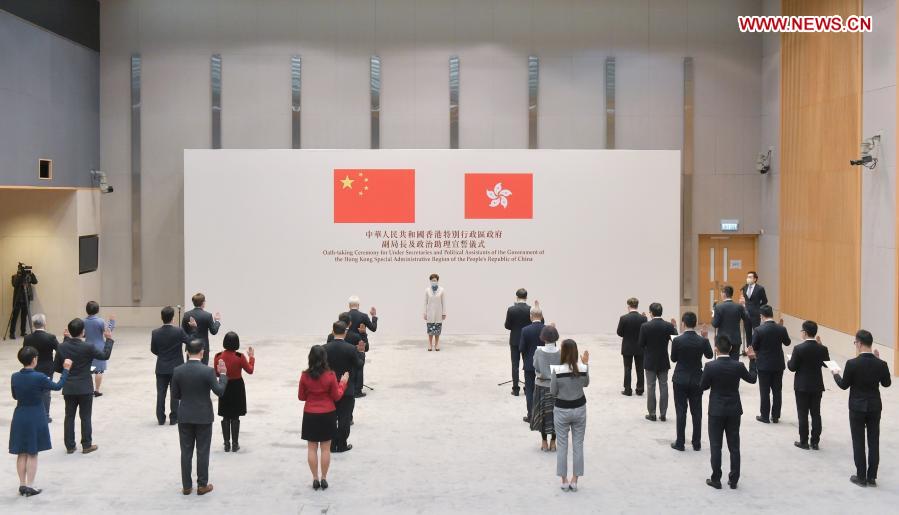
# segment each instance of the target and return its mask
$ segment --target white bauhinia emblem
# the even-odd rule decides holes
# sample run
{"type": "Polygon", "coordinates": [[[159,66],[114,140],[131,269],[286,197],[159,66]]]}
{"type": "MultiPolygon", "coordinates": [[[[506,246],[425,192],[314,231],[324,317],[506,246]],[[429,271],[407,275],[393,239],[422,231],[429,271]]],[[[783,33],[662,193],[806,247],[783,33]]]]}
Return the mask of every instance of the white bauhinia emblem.
{"type": "Polygon", "coordinates": [[[493,208],[501,206],[505,209],[508,205],[508,197],[512,195],[511,191],[503,188],[502,183],[497,183],[492,190],[487,190],[486,193],[490,201],[489,207],[493,208]]]}

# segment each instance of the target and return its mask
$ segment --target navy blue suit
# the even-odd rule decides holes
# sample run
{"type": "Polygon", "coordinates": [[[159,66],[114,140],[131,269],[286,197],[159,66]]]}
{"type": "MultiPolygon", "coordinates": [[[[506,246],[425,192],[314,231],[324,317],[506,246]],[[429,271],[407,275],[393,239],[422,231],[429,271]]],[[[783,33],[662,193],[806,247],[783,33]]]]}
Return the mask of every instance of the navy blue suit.
{"type": "Polygon", "coordinates": [[[538,346],[542,346],[543,342],[540,339],[540,334],[545,325],[542,321],[536,321],[522,328],[518,349],[524,360],[525,388],[525,393],[527,408],[527,414],[529,421],[532,413],[536,371],[533,362],[535,352],[538,346]]]}

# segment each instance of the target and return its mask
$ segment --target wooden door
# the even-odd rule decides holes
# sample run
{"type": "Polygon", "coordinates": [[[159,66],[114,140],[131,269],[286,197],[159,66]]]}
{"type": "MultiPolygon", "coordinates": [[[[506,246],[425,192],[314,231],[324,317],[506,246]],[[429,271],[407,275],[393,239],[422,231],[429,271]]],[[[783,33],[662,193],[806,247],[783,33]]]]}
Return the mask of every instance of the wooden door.
{"type": "Polygon", "coordinates": [[[720,300],[720,291],[726,284],[734,288],[734,300],[739,302],[740,288],[745,284],[747,272],[756,271],[756,257],[757,235],[699,235],[699,304],[698,318],[701,324],[709,324],[712,319],[712,307],[716,301],[720,300]]]}

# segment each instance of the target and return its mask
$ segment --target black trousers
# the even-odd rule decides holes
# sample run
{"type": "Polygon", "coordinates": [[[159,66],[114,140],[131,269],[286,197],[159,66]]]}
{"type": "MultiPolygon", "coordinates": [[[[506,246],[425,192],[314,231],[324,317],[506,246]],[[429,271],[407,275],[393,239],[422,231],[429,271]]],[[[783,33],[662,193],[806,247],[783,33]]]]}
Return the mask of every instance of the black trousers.
{"type": "Polygon", "coordinates": [[[74,429],[74,421],[77,410],[81,423],[81,442],[83,448],[92,445],[92,427],[91,422],[93,394],[75,395],[64,395],[65,407],[64,432],[64,442],[67,450],[72,450],[76,448],[74,429]]]}
{"type": "Polygon", "coordinates": [[[181,452],[181,464],[182,486],[186,489],[192,488],[192,463],[195,446],[197,457],[197,485],[200,487],[208,485],[208,476],[210,449],[212,433],[212,424],[200,424],[178,423],[181,452]]]}
{"type": "Polygon", "coordinates": [[[533,412],[533,398],[535,387],[536,370],[524,370],[525,384],[525,388],[524,386],[526,401],[528,419],[530,420],[533,412]]]}
{"type": "Polygon", "coordinates": [[[11,314],[9,326],[10,337],[15,336],[15,328],[17,317],[20,321],[20,330],[19,332],[20,336],[24,336],[26,331],[27,315],[27,304],[14,303],[11,314]]]}
{"type": "Polygon", "coordinates": [[[353,411],[355,403],[355,398],[350,394],[345,396],[335,403],[338,422],[337,432],[331,443],[331,451],[341,451],[346,449],[350,432],[353,411]]]}
{"type": "Polygon", "coordinates": [[[778,419],[781,417],[782,395],[782,387],[783,371],[766,371],[758,370],[758,382],[760,393],[760,416],[765,420],[778,419]]]}
{"type": "Polygon", "coordinates": [[[520,388],[519,384],[520,382],[519,370],[520,366],[521,354],[518,347],[510,345],[511,361],[512,374],[513,390],[519,390],[520,388]]]}
{"type": "Polygon", "coordinates": [[[692,438],[691,442],[693,446],[701,446],[702,399],[703,391],[699,384],[684,384],[674,383],[673,385],[676,416],[676,429],[677,433],[676,442],[678,446],[683,447],[685,442],[685,432],[688,405],[692,422],[692,438]]]}
{"type": "MultiPolygon", "coordinates": [[[[364,362],[363,362],[362,366],[355,369],[353,382],[355,391],[352,393],[357,394],[362,393],[364,384],[364,362]]],[[[359,353],[364,361],[365,358],[365,353],[359,353]]]]}
{"type": "Polygon", "coordinates": [[[741,415],[715,416],[709,415],[708,427],[711,455],[712,481],[720,481],[722,476],[721,468],[723,439],[725,434],[730,457],[730,465],[729,482],[738,483],[740,475],[740,438],[739,434],[741,415]]]}
{"type": "Polygon", "coordinates": [[[806,443],[819,444],[822,429],[822,421],[820,411],[821,401],[823,392],[804,392],[796,391],[795,393],[799,423],[799,435],[801,443],[806,443]],[[811,415],[811,438],[809,442],[809,415],[811,415]]]}
{"type": "Polygon", "coordinates": [[[623,385],[626,392],[631,392],[631,370],[632,364],[635,365],[637,378],[636,381],[636,391],[641,394],[644,390],[644,378],[643,355],[623,355],[624,371],[624,381],[623,385]]]}
{"type": "MultiPolygon", "coordinates": [[[[166,419],[165,412],[165,406],[166,396],[171,384],[172,378],[172,374],[156,374],[156,381],[157,396],[156,403],[156,415],[160,424],[164,423],[166,419]]],[[[178,401],[172,396],[170,396],[169,412],[170,420],[177,421],[178,415],[178,401]]]]}
{"type": "Polygon", "coordinates": [[[876,480],[879,461],[879,437],[881,412],[864,412],[849,410],[850,428],[853,446],[853,455],[859,479],[876,480]],[[867,435],[867,457],[865,450],[865,439],[867,435]]]}

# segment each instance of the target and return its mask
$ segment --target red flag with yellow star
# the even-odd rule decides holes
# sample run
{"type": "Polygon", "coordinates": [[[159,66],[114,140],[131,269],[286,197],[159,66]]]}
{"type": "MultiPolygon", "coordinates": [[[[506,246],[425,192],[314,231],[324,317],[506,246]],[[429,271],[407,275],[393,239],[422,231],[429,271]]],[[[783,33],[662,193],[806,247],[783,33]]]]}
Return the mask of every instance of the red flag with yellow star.
{"type": "Polygon", "coordinates": [[[415,169],[335,169],[333,174],[334,188],[334,223],[415,223],[415,169]]]}

